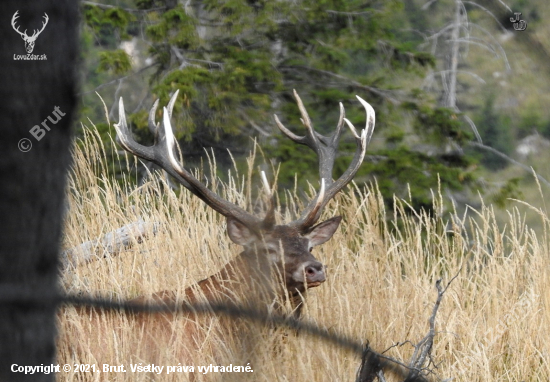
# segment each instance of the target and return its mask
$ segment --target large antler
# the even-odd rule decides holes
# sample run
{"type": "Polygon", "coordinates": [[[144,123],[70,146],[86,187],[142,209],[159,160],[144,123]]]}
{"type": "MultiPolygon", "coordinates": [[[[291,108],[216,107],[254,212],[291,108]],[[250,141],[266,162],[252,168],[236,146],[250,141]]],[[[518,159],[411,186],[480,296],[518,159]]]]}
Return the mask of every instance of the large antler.
{"type": "Polygon", "coordinates": [[[117,132],[117,140],[125,150],[141,158],[152,162],[158,165],[170,174],[186,188],[201,199],[209,206],[226,217],[235,219],[249,228],[255,231],[264,225],[264,221],[255,216],[248,213],[238,206],[222,198],[210,190],[198,180],[189,172],[180,166],[175,156],[175,139],[170,122],[174,105],[179,91],[176,91],[169,101],[168,107],[164,107],[162,123],[158,124],[155,121],[155,115],[158,105],[158,99],[154,104],[149,114],[149,129],[155,133],[155,141],[153,146],[147,147],[135,142],[127,125],[122,97],[119,102],[119,123],[114,125],[117,132]]]}
{"type": "Polygon", "coordinates": [[[301,231],[305,232],[316,223],[320,216],[322,209],[328,202],[332,198],[351,181],[357,172],[364,158],[367,146],[372,136],[375,125],[375,113],[371,105],[358,96],[356,96],[365,108],[366,112],[366,126],[359,135],[351,122],[345,118],[345,111],[343,106],[340,102],[340,117],[335,131],[330,136],[324,136],[318,133],[313,129],[311,121],[305,108],[295,89],[294,94],[302,117],[301,120],[307,130],[307,135],[299,136],[293,133],[284,126],[275,114],[275,121],[280,130],[289,138],[295,142],[310,147],[318,156],[321,185],[320,190],[316,198],[309,203],[298,219],[291,224],[301,231]],[[357,147],[354,157],[349,167],[337,180],[333,181],[332,175],[335,158],[343,128],[344,122],[348,125],[355,139],[357,147]]]}
{"type": "MultiPolygon", "coordinates": [[[[358,96],[357,97],[366,109],[367,117],[366,127],[359,136],[350,121],[346,119],[343,105],[340,103],[340,118],[335,132],[327,137],[315,132],[304,106],[298,94],[294,92],[302,117],[302,122],[307,127],[308,135],[301,137],[296,135],[284,127],[275,115],[275,120],[278,126],[285,135],[297,143],[306,145],[314,150],[319,158],[319,169],[321,180],[321,187],[316,199],[311,201],[298,219],[290,224],[302,232],[308,231],[318,220],[323,207],[344,187],[353,179],[363,160],[367,146],[371,138],[375,124],[375,112],[369,104],[358,96]],[[354,136],[357,144],[357,149],[351,164],[338,180],[332,181],[332,171],[340,137],[343,131],[344,122],[348,125],[354,136]]],[[[210,190],[185,169],[181,167],[175,155],[175,147],[176,143],[170,122],[174,105],[179,91],[176,91],[170,100],[168,106],[164,108],[162,124],[155,123],[155,114],[158,107],[158,99],[154,104],[149,113],[149,128],[155,135],[154,145],[150,147],[143,146],[135,141],[127,125],[122,97],[119,103],[119,123],[114,125],[117,132],[117,139],[123,148],[134,155],[157,164],[175,178],[186,188],[201,199],[209,206],[226,217],[235,219],[254,231],[273,226],[275,222],[274,215],[274,203],[272,199],[264,220],[248,213],[237,205],[225,200],[210,190]]],[[[270,198],[274,199],[263,173],[262,180],[270,198]]]]}

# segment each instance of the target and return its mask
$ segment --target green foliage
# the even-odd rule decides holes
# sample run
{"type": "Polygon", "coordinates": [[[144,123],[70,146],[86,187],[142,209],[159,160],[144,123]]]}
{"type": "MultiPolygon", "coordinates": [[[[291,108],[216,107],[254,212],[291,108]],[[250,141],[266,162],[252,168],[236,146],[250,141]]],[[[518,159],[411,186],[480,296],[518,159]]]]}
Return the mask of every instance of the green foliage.
{"type": "Polygon", "coordinates": [[[305,146],[296,147],[295,143],[283,137],[277,141],[277,145],[269,146],[265,151],[269,158],[275,158],[281,164],[279,173],[278,184],[283,187],[290,187],[294,184],[296,175],[298,178],[298,186],[302,189],[307,189],[308,182],[318,187],[318,177],[315,176],[317,169],[317,158],[314,152],[305,146]]]}
{"type": "Polygon", "coordinates": [[[132,126],[137,139],[145,144],[152,145],[153,143],[153,138],[149,130],[148,125],[148,119],[149,113],[145,110],[141,110],[135,113],[134,113],[129,116],[128,121],[132,126]]]}
{"type": "MultiPolygon", "coordinates": [[[[162,14],[158,22],[146,28],[146,33],[153,43],[161,44],[161,46],[174,46],[181,49],[196,49],[199,43],[196,28],[196,20],[192,17],[188,16],[181,5],[162,14]]],[[[163,61],[159,61],[161,64],[168,64],[163,61]]],[[[156,51],[153,48],[153,53],[156,51]]]]}
{"type": "Polygon", "coordinates": [[[523,194],[519,188],[521,179],[519,178],[514,178],[508,180],[504,186],[500,188],[496,194],[491,197],[492,201],[497,207],[501,208],[505,208],[508,203],[509,199],[523,199],[523,194]]]}
{"type": "Polygon", "coordinates": [[[117,35],[121,38],[126,39],[130,37],[126,31],[131,22],[136,20],[132,14],[120,8],[115,7],[106,9],[106,10],[94,5],[85,4],[83,11],[84,19],[87,26],[95,31],[105,42],[111,40],[111,36],[117,35]]]}
{"type": "Polygon", "coordinates": [[[104,12],[98,6],[90,5],[85,5],[83,8],[83,14],[86,25],[90,27],[95,28],[101,25],[104,16],[104,12]]]}
{"type": "Polygon", "coordinates": [[[99,59],[98,72],[108,72],[119,75],[128,72],[131,68],[131,59],[125,51],[120,49],[116,49],[118,50],[100,52],[99,59]]]}
{"type": "Polygon", "coordinates": [[[423,52],[416,52],[415,48],[416,42],[402,42],[404,43],[396,42],[391,43],[387,42],[383,42],[383,49],[385,56],[386,62],[390,65],[392,69],[405,69],[409,68],[411,64],[417,64],[423,67],[429,67],[433,68],[436,64],[435,59],[431,54],[423,52]]]}
{"type": "Polygon", "coordinates": [[[147,10],[161,7],[166,6],[166,0],[134,0],[136,5],[137,9],[143,10],[147,10]]]}
{"type": "Polygon", "coordinates": [[[124,36],[124,29],[128,26],[130,22],[134,21],[135,19],[130,13],[123,10],[117,7],[108,9],[104,13],[102,22],[106,24],[110,25],[119,30],[123,31],[124,36]]]}
{"type": "MultiPolygon", "coordinates": [[[[495,111],[494,104],[494,95],[490,94],[486,98],[481,114],[478,118],[476,124],[479,132],[484,144],[489,146],[505,154],[510,154],[513,148],[512,143],[512,135],[511,133],[509,119],[501,116],[495,111]]],[[[509,163],[503,158],[491,152],[483,151],[481,154],[481,163],[490,170],[498,170],[506,167],[509,163]]]]}
{"type": "Polygon", "coordinates": [[[528,108],[522,112],[520,121],[518,125],[517,133],[519,137],[524,137],[531,134],[538,133],[546,138],[550,138],[550,120],[546,120],[542,117],[538,111],[532,108],[528,108]]]}
{"type": "MultiPolygon", "coordinates": [[[[399,1],[325,0],[270,1],[266,0],[204,0],[201,4],[169,2],[158,0],[136,0],[139,21],[118,8],[103,9],[84,5],[87,27],[107,41],[105,50],[99,53],[98,72],[114,75],[126,74],[131,68],[131,60],[121,51],[115,50],[126,32],[146,39],[149,57],[153,60],[156,71],[150,78],[149,89],[152,98],[160,98],[160,107],[155,118],[160,121],[163,106],[177,89],[180,93],[172,117],[172,124],[187,161],[202,156],[204,147],[213,147],[219,159],[229,149],[235,154],[245,153],[251,137],[262,131],[270,145],[266,149],[269,158],[281,163],[279,183],[283,187],[293,186],[296,173],[302,188],[307,182],[317,185],[317,158],[311,150],[297,145],[281,135],[274,127],[272,115],[276,113],[291,130],[300,135],[306,131],[299,123],[300,115],[292,94],[292,88],[299,92],[317,131],[325,135],[333,132],[339,117],[338,102],[346,105],[346,117],[358,127],[365,124],[365,112],[355,98],[356,93],[373,105],[377,114],[376,147],[369,149],[367,161],[355,178],[359,181],[377,180],[388,204],[392,203],[394,192],[404,197],[409,183],[414,206],[432,207],[430,190],[441,186],[455,191],[475,183],[474,159],[457,149],[472,138],[472,133],[461,124],[454,111],[437,107],[432,99],[420,90],[407,88],[409,79],[423,77],[426,69],[435,66],[435,57],[416,48],[421,39],[404,37],[403,30],[420,22],[409,12],[410,4],[399,1]],[[395,102],[391,89],[410,96],[415,101],[395,102]],[[107,31],[120,31],[116,37],[108,36],[107,31]],[[418,141],[430,147],[414,147],[418,141]]],[[[145,108],[127,117],[139,140],[146,144],[153,140],[147,127],[148,109],[152,102],[142,102],[145,108]]],[[[338,178],[348,166],[355,150],[355,142],[347,132],[343,137],[333,175],[338,178]]]]}
{"type": "Polygon", "coordinates": [[[422,106],[417,109],[418,114],[414,124],[417,133],[424,136],[432,143],[439,145],[447,144],[450,139],[460,145],[462,145],[469,141],[473,138],[473,134],[469,131],[464,129],[455,112],[448,108],[444,108],[440,107],[432,108],[426,106],[422,106]]]}
{"type": "Polygon", "coordinates": [[[375,179],[388,205],[393,205],[393,198],[389,197],[395,195],[411,200],[413,206],[420,207],[430,210],[433,203],[431,191],[436,190],[439,183],[443,189],[460,190],[473,184],[475,176],[471,169],[472,163],[468,157],[456,154],[452,155],[429,155],[419,151],[415,151],[403,145],[394,150],[383,150],[377,153],[384,159],[377,162],[367,163],[363,171],[375,179]],[[408,183],[408,187],[403,186],[408,183]]]}

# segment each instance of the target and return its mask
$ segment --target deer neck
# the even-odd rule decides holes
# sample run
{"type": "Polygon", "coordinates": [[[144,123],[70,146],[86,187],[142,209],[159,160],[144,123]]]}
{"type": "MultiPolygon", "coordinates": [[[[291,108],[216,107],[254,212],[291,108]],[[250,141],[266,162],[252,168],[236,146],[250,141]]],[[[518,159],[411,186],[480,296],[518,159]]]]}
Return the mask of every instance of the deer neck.
{"type": "Polygon", "coordinates": [[[270,303],[274,299],[276,294],[272,274],[273,272],[266,256],[258,255],[250,250],[244,250],[217,272],[209,277],[186,289],[186,297],[187,301],[192,302],[203,300],[210,302],[219,302],[236,303],[248,305],[253,305],[257,302],[270,303]]]}

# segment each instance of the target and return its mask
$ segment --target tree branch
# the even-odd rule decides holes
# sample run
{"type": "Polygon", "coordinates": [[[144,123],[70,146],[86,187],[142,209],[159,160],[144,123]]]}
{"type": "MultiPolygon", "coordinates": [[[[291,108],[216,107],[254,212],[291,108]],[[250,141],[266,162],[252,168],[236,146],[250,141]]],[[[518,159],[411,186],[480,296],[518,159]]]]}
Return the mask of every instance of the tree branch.
{"type": "Polygon", "coordinates": [[[489,151],[498,156],[522,168],[527,171],[531,172],[542,182],[550,188],[550,182],[535,172],[532,167],[527,166],[517,161],[503,153],[491,147],[478,142],[468,142],[468,145],[489,151]]]}
{"type": "Polygon", "coordinates": [[[299,65],[294,65],[290,66],[281,66],[280,68],[281,70],[288,69],[300,69],[331,77],[346,81],[346,84],[357,88],[366,90],[381,97],[386,99],[394,104],[398,104],[401,102],[396,99],[392,97],[387,95],[384,91],[367,85],[362,84],[359,82],[345,76],[337,74],[333,72],[328,71],[299,65]]]}
{"type": "Polygon", "coordinates": [[[140,74],[144,71],[158,64],[152,64],[142,68],[136,72],[118,78],[98,86],[94,89],[89,91],[78,93],[79,96],[88,95],[86,94],[94,93],[98,90],[102,88],[110,85],[119,81],[124,80],[132,76],[140,74]]]}
{"type": "Polygon", "coordinates": [[[83,0],[81,4],[95,6],[102,9],[111,9],[116,8],[121,9],[127,12],[134,13],[145,13],[158,11],[162,11],[167,9],[166,7],[162,7],[154,8],[143,10],[129,8],[125,8],[117,6],[110,5],[93,2],[89,1],[85,1],[83,0]]]}

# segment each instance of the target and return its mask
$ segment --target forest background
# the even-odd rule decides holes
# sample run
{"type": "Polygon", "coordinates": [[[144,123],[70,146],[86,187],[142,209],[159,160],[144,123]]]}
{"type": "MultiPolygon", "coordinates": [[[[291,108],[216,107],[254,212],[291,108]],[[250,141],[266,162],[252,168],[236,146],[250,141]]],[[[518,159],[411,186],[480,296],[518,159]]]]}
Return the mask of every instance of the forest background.
{"type": "MultiPolygon", "coordinates": [[[[544,202],[534,182],[540,181],[543,193],[548,190],[550,148],[550,111],[548,106],[550,84],[548,8],[543,1],[321,1],[215,0],[193,1],[158,0],[108,1],[97,2],[82,1],[84,19],[82,27],[83,83],[78,136],[91,122],[97,126],[106,149],[113,157],[110,171],[121,178],[126,166],[114,160],[117,149],[101,98],[105,101],[109,119],[116,122],[119,97],[123,97],[134,133],[143,144],[153,143],[147,124],[148,111],[157,97],[163,106],[177,89],[181,92],[171,120],[188,167],[200,164],[206,150],[215,154],[221,178],[232,165],[231,154],[242,167],[256,139],[275,168],[280,165],[278,186],[302,188],[316,176],[316,154],[298,147],[279,132],[272,116],[276,113],[285,125],[299,135],[304,131],[291,90],[297,89],[317,130],[325,134],[333,130],[338,118],[338,103],[343,102],[348,118],[357,126],[364,124],[364,111],[355,98],[356,93],[373,105],[377,113],[376,130],[364,163],[355,179],[356,183],[376,182],[388,207],[392,207],[395,195],[407,199],[415,209],[431,210],[433,190],[442,190],[448,204],[462,211],[467,204],[478,208],[482,199],[501,208],[517,197],[537,207],[544,202]],[[528,28],[514,28],[514,12],[520,12],[528,28]]],[[[341,145],[334,176],[347,167],[354,150],[350,133],[341,145]]],[[[152,165],[131,159],[134,181],[143,182],[152,165]]],[[[536,227],[539,221],[535,213],[526,220],[536,227]]],[[[517,204],[522,212],[528,208],[517,204]]]]}

